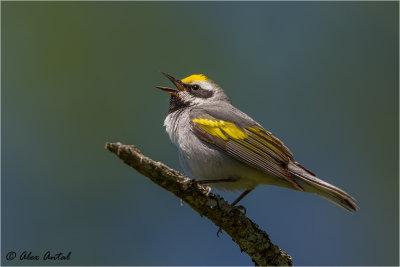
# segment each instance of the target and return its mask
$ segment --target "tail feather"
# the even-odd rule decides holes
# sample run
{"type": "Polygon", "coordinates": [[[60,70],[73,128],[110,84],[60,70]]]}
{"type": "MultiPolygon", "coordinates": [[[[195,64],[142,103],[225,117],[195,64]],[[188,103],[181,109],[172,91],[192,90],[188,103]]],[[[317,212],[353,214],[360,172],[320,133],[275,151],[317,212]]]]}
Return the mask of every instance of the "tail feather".
{"type": "Polygon", "coordinates": [[[317,178],[314,174],[296,162],[290,162],[288,165],[289,172],[292,173],[298,184],[303,188],[305,192],[315,193],[341,207],[351,212],[356,211],[358,207],[355,202],[353,197],[345,192],[339,188],[332,185],[322,180],[317,178]]]}

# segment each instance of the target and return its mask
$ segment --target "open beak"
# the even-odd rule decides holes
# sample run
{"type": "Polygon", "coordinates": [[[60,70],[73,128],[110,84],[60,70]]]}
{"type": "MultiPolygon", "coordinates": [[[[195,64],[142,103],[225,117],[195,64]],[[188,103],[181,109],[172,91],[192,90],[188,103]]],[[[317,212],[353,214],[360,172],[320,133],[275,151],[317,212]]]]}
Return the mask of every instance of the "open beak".
{"type": "Polygon", "coordinates": [[[156,86],[156,88],[160,89],[168,93],[173,95],[177,95],[178,92],[181,91],[185,90],[183,85],[181,81],[176,79],[173,77],[165,73],[161,72],[165,77],[166,77],[176,86],[178,90],[172,88],[160,86],[156,86]]]}

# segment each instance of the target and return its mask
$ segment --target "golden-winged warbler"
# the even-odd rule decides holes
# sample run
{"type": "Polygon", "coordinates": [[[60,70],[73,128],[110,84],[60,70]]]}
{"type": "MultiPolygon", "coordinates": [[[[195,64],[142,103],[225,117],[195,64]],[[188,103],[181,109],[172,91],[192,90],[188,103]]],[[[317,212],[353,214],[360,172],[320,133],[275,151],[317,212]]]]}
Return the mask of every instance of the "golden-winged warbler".
{"type": "Polygon", "coordinates": [[[221,87],[207,77],[201,74],[195,74],[181,80],[176,79],[167,74],[163,73],[178,89],[160,86],[156,87],[170,94],[170,103],[169,112],[164,122],[168,134],[171,140],[178,148],[180,162],[186,174],[198,180],[203,184],[212,184],[216,189],[233,190],[244,190],[242,194],[231,204],[234,205],[260,184],[279,186],[305,192],[317,194],[349,211],[354,211],[358,208],[354,201],[353,197],[342,190],[316,177],[314,173],[301,165],[295,160],[291,151],[277,138],[250,117],[233,106],[230,100],[221,87]]]}

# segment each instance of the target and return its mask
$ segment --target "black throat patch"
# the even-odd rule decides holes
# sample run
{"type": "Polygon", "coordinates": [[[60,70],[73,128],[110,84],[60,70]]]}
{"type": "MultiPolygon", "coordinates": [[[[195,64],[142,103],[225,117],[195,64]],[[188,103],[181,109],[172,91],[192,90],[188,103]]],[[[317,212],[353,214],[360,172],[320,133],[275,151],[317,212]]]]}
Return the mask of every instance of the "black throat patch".
{"type": "Polygon", "coordinates": [[[182,99],[174,95],[171,95],[170,101],[170,105],[168,114],[172,113],[180,109],[188,107],[190,104],[190,102],[185,102],[181,100],[182,99]]]}

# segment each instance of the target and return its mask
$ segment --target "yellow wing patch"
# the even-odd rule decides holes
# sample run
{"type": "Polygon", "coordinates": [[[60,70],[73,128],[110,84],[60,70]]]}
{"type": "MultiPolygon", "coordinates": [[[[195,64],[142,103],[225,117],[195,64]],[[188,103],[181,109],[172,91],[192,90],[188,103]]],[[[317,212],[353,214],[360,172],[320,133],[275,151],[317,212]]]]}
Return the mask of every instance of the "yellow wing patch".
{"type": "Polygon", "coordinates": [[[202,74],[194,74],[181,80],[184,83],[190,83],[198,81],[205,81],[210,80],[209,78],[202,74]]]}
{"type": "Polygon", "coordinates": [[[210,134],[226,141],[229,137],[233,139],[237,139],[241,140],[246,138],[248,137],[246,133],[245,133],[234,124],[232,123],[221,120],[210,119],[204,118],[196,118],[192,120],[192,121],[198,125],[201,129],[210,134]]]}

